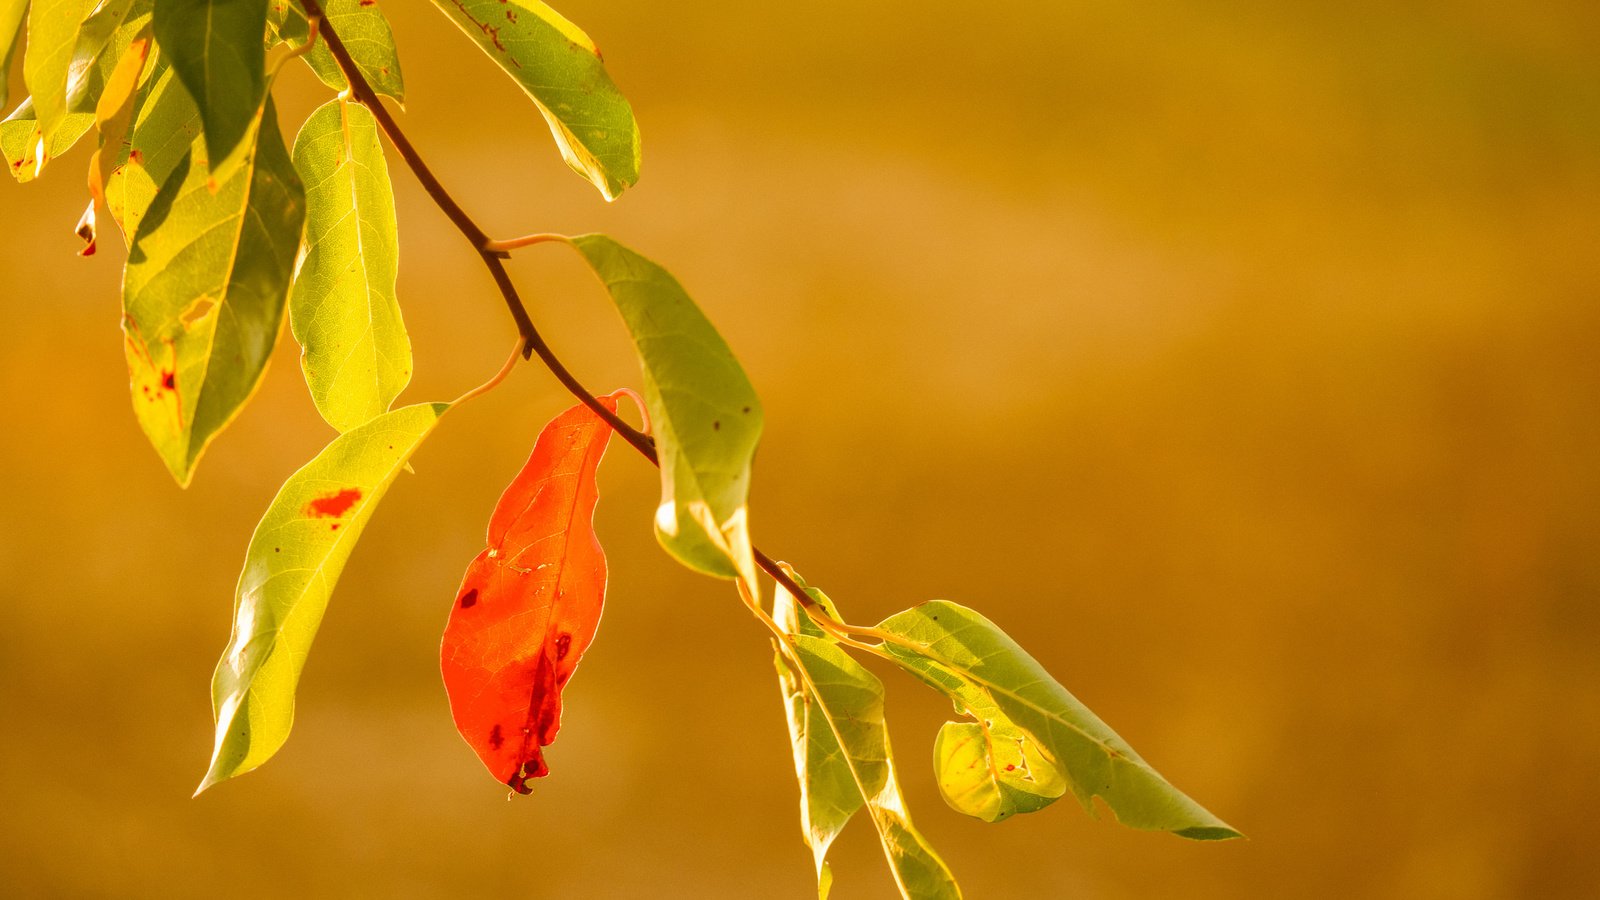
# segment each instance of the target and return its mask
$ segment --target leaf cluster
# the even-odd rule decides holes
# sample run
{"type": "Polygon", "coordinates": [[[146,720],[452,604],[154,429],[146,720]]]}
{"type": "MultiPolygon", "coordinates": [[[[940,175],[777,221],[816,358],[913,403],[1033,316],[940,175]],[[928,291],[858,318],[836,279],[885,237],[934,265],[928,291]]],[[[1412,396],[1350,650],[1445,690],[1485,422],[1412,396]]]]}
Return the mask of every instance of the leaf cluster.
{"type": "MultiPolygon", "coordinates": [[[[458,726],[498,779],[519,790],[547,771],[540,753],[559,725],[559,693],[598,622],[606,569],[588,528],[599,452],[547,444],[616,432],[660,469],[661,499],[651,522],[662,548],[687,568],[732,583],[750,612],[770,629],[800,789],[802,826],[825,897],[832,880],[827,849],[855,814],[864,810],[905,897],[959,897],[955,878],[911,821],[886,728],[884,685],[856,657],[879,657],[948,697],[958,718],[942,726],[932,747],[937,784],[952,809],[989,822],[1040,810],[1070,792],[1087,808],[1099,796],[1123,824],[1201,840],[1236,837],[1238,833],[1172,786],[993,622],[958,604],[934,600],[867,627],[848,624],[830,598],[754,547],[746,498],[764,414],[754,388],[726,343],[679,283],[664,268],[602,234],[489,240],[437,184],[379,99],[404,100],[404,78],[389,23],[369,0],[0,0],[0,34],[8,62],[26,34],[22,68],[29,95],[0,124],[0,150],[18,181],[32,180],[93,130],[84,253],[96,252],[100,215],[109,216],[126,244],[121,320],[134,416],[177,484],[188,485],[206,449],[250,401],[287,318],[312,403],[338,436],[285,482],[255,529],[235,593],[233,630],[213,677],[214,748],[201,790],[260,766],[284,744],[292,726],[296,685],[341,571],[386,492],[446,414],[471,398],[394,406],[411,379],[413,359],[397,289],[399,238],[383,134],[484,257],[517,321],[522,353],[536,352],[580,401],[551,426],[494,514],[489,547],[469,571],[446,634],[444,669],[458,726]],[[614,400],[589,393],[541,343],[498,260],[511,251],[543,242],[573,249],[605,287],[639,356],[645,433],[617,417],[614,400]],[[271,95],[276,75],[297,59],[336,93],[285,139],[271,95]],[[521,724],[520,744],[502,736],[521,724]]],[[[640,141],[635,117],[586,33],[538,0],[435,0],[435,6],[519,86],[547,121],[558,154],[609,202],[639,179],[640,141]]]]}

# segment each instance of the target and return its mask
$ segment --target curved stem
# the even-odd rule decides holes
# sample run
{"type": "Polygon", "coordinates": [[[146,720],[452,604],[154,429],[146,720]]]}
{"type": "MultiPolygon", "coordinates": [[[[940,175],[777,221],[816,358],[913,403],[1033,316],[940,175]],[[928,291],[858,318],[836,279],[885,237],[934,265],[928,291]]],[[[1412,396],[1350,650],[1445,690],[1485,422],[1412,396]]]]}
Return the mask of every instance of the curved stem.
{"type": "Polygon", "coordinates": [[[450,405],[454,407],[484,394],[498,386],[511,372],[522,355],[522,342],[519,337],[518,341],[513,347],[509,357],[498,373],[493,376],[486,382],[466,392],[453,401],[450,405]]]}
{"type": "MultiPolygon", "coordinates": [[[[634,428],[598,401],[597,397],[574,376],[547,345],[532,322],[502,262],[511,249],[544,242],[569,240],[564,236],[542,233],[501,241],[491,240],[439,182],[371,87],[325,15],[318,0],[299,0],[348,82],[353,97],[372,112],[379,125],[428,194],[473,245],[493,277],[518,327],[525,359],[535,353],[561,384],[576,398],[610,425],[622,438],[651,463],[660,467],[654,439],[634,428]]],[[[886,637],[875,629],[849,625],[832,619],[772,558],[756,548],[753,555],[758,566],[789,592],[818,624],[843,639],[852,634],[882,640],[886,637]]]]}

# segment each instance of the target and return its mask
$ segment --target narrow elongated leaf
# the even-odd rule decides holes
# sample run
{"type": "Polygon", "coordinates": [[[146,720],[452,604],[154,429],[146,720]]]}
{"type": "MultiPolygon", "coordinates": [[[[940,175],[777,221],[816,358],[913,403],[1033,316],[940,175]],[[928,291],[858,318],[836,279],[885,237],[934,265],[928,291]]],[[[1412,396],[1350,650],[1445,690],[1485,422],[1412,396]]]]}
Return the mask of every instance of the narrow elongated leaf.
{"type": "Polygon", "coordinates": [[[24,60],[24,79],[33,101],[38,132],[33,141],[42,139],[48,148],[68,111],[67,90],[69,71],[83,22],[95,7],[95,0],[35,0],[30,5],[27,28],[27,44],[24,60]]]}
{"type": "Polygon", "coordinates": [[[1122,823],[1135,828],[1170,831],[1188,839],[1210,840],[1240,837],[1239,833],[1168,783],[1123,740],[1057,682],[1044,668],[989,620],[974,611],[948,601],[931,601],[886,619],[877,629],[893,637],[882,646],[897,663],[953,697],[959,706],[979,703],[999,709],[1009,723],[1033,738],[1065,775],[1073,792],[1088,809],[1093,796],[1100,795],[1122,823]],[[981,700],[961,699],[967,691],[976,691],[981,700]]]}
{"type": "Polygon", "coordinates": [[[435,4],[445,13],[517,82],[545,117],[565,162],[611,200],[637,181],[640,162],[639,132],[631,109],[606,72],[598,48],[583,31],[539,0],[435,0],[435,4]]]}
{"type": "Polygon", "coordinates": [[[22,183],[39,176],[48,161],[66,153],[94,124],[94,112],[104,86],[131,43],[150,21],[150,0],[105,0],[72,34],[73,45],[67,58],[65,71],[63,113],[53,127],[47,130],[40,123],[34,99],[30,96],[0,124],[0,152],[4,152],[11,174],[22,183]]]}
{"type": "Polygon", "coordinates": [[[107,207],[130,243],[146,211],[154,200],[158,189],[188,157],[192,147],[203,154],[203,144],[197,141],[201,126],[198,111],[158,48],[152,48],[146,75],[135,100],[136,113],[126,140],[115,158],[105,184],[107,207]]]}
{"type": "MultiPolygon", "coordinates": [[[[403,103],[404,84],[396,47],[389,24],[374,0],[324,0],[322,6],[325,14],[366,80],[376,92],[403,103]]],[[[303,12],[293,0],[268,0],[268,28],[277,40],[294,48],[302,47],[309,37],[309,27],[303,12]]],[[[336,90],[343,91],[349,86],[339,66],[324,42],[319,41],[303,59],[323,83],[336,90]]]]}
{"type": "Polygon", "coordinates": [[[947,867],[913,826],[899,788],[883,714],[883,689],[880,681],[828,639],[802,634],[790,637],[793,659],[799,663],[799,674],[815,706],[832,731],[877,832],[900,892],[905,898],[954,898],[962,895],[947,867]]]}
{"type": "MultiPolygon", "coordinates": [[[[826,857],[832,843],[864,801],[842,749],[819,704],[801,676],[792,669],[781,648],[775,646],[775,659],[792,745],[797,778],[800,788],[802,833],[813,854],[817,873],[819,899],[826,900],[832,881],[832,873],[826,857]]],[[[799,612],[791,595],[779,586],[774,603],[774,619],[787,634],[822,638],[822,632],[808,617],[799,612]]]]}
{"type": "MultiPolygon", "coordinates": [[[[457,729],[497,780],[520,793],[530,793],[529,781],[549,774],[542,748],[554,742],[561,723],[562,691],[594,637],[601,616],[606,584],[606,560],[593,528],[593,514],[598,496],[596,473],[612,429],[589,408],[578,404],[555,418],[540,432],[529,460],[499,499],[488,528],[488,547],[471,562],[452,607],[441,645],[441,669],[457,729]]],[[[599,398],[608,409],[616,410],[615,395],[599,398]]]]}
{"type": "Polygon", "coordinates": [[[259,121],[259,138],[229,177],[213,186],[207,166],[191,152],[169,176],[139,223],[125,271],[123,328],[135,410],[144,431],[177,481],[186,486],[205,447],[235,416],[259,382],[281,326],[292,266],[304,219],[304,196],[276,124],[275,112],[269,100],[259,121]]]}
{"type": "Polygon", "coordinates": [[[0,109],[9,105],[9,75],[15,50],[19,46],[29,4],[28,0],[0,0],[0,109]]]}
{"type": "Polygon", "coordinates": [[[150,25],[153,0],[102,0],[82,26],[75,45],[68,75],[67,96],[69,111],[75,113],[93,112],[117,64],[124,56],[131,42],[150,25]]]}
{"type": "Polygon", "coordinates": [[[267,12],[265,0],[155,0],[154,31],[157,42],[200,111],[207,157],[215,168],[221,168],[228,156],[247,138],[266,92],[265,55],[263,43],[267,12]]]}
{"type": "Polygon", "coordinates": [[[725,342],[677,282],[666,270],[605,236],[587,234],[570,240],[605,284],[633,339],[644,375],[644,393],[658,449],[663,496],[655,520],[656,533],[664,548],[688,567],[717,577],[742,577],[753,585],[755,576],[749,536],[746,503],[752,458],[762,430],[763,412],[755,391],[725,342]]]}
{"type": "Polygon", "coordinates": [[[213,756],[199,791],[260,766],[282,746],[292,726],[296,685],[333,589],[355,545],[388,487],[449,405],[436,403],[403,407],[340,436],[285,482],[255,530],[237,588],[232,636],[213,676],[212,697],[216,726],[213,756]]]}
{"type": "Polygon", "coordinates": [[[395,295],[399,251],[394,202],[375,119],[365,106],[337,99],[315,110],[302,128],[293,148],[293,162],[305,186],[307,206],[304,252],[296,271],[289,312],[293,334],[302,347],[301,365],[315,405],[329,424],[344,432],[386,411],[411,378],[412,349],[395,295]]]}
{"type": "Polygon", "coordinates": [[[88,181],[92,198],[89,206],[79,224],[78,234],[87,241],[87,246],[81,253],[86,256],[96,252],[96,210],[106,205],[104,186],[115,170],[115,157],[126,147],[126,138],[132,123],[136,90],[141,74],[145,72],[151,42],[146,29],[126,50],[106,84],[95,110],[96,127],[99,132],[99,147],[91,158],[88,181]]]}

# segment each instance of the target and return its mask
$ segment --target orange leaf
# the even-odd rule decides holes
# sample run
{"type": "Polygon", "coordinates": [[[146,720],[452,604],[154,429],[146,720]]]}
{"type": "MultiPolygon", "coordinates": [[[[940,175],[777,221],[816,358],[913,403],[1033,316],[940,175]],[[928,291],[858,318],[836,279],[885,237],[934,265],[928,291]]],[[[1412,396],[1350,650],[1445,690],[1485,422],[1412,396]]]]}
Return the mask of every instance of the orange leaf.
{"type": "MultiPolygon", "coordinates": [[[[488,529],[488,547],[471,562],[453,604],[441,647],[441,669],[457,728],[497,780],[524,794],[530,792],[527,781],[549,773],[541,749],[554,741],[560,724],[561,691],[593,638],[601,617],[606,581],[606,561],[591,522],[597,498],[596,472],[612,431],[593,411],[579,404],[553,419],[538,436],[530,460],[499,499],[488,529]]],[[[617,393],[599,399],[609,409],[615,410],[617,393]]]]}

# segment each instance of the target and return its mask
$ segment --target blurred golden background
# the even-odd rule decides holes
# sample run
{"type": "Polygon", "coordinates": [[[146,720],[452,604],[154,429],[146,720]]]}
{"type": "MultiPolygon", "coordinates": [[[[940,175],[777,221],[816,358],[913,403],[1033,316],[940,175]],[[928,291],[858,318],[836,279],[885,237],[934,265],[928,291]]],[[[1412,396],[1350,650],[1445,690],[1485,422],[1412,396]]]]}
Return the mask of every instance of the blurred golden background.
{"type": "MultiPolygon", "coordinates": [[[[765,399],[769,422],[753,490],[755,534],[864,622],[935,596],[975,606],[1006,628],[1167,776],[1252,839],[1206,846],[1090,819],[1072,801],[992,827],[948,811],[932,785],[929,745],[948,706],[909,678],[882,670],[910,809],[972,897],[1591,897],[1600,895],[1600,604],[1600,7],[1592,3],[985,2],[557,4],[593,35],[641,121],[644,179],[611,207],[562,165],[533,106],[427,2],[388,2],[408,80],[406,126],[445,182],[492,233],[606,230],[672,269],[725,333],[765,399]]],[[[232,589],[252,526],[281,481],[332,436],[311,407],[287,333],[260,395],[208,454],[190,491],[176,490],[130,414],[118,327],[119,242],[75,259],[85,147],[30,186],[0,185],[0,384],[8,401],[0,464],[0,892],[12,896],[228,896],[811,897],[812,879],[767,637],[726,587],[680,570],[652,542],[655,474],[618,445],[603,469],[599,525],[614,571],[604,627],[572,687],[551,777],[511,804],[454,732],[437,671],[437,643],[456,584],[540,425],[569,401],[536,366],[446,422],[387,498],[339,586],[302,684],[295,735],[269,766],[191,801],[211,748],[208,678],[229,631],[232,589]]],[[[418,356],[410,400],[451,398],[496,370],[514,333],[484,269],[391,154],[403,239],[401,297],[418,356]]],[[[638,383],[634,360],[610,305],[570,253],[540,246],[512,265],[554,347],[597,390],[638,383]]],[[[892,889],[867,822],[858,818],[835,849],[836,898],[884,898],[892,889]]],[[[297,68],[278,91],[287,134],[327,92],[297,68]]]]}

